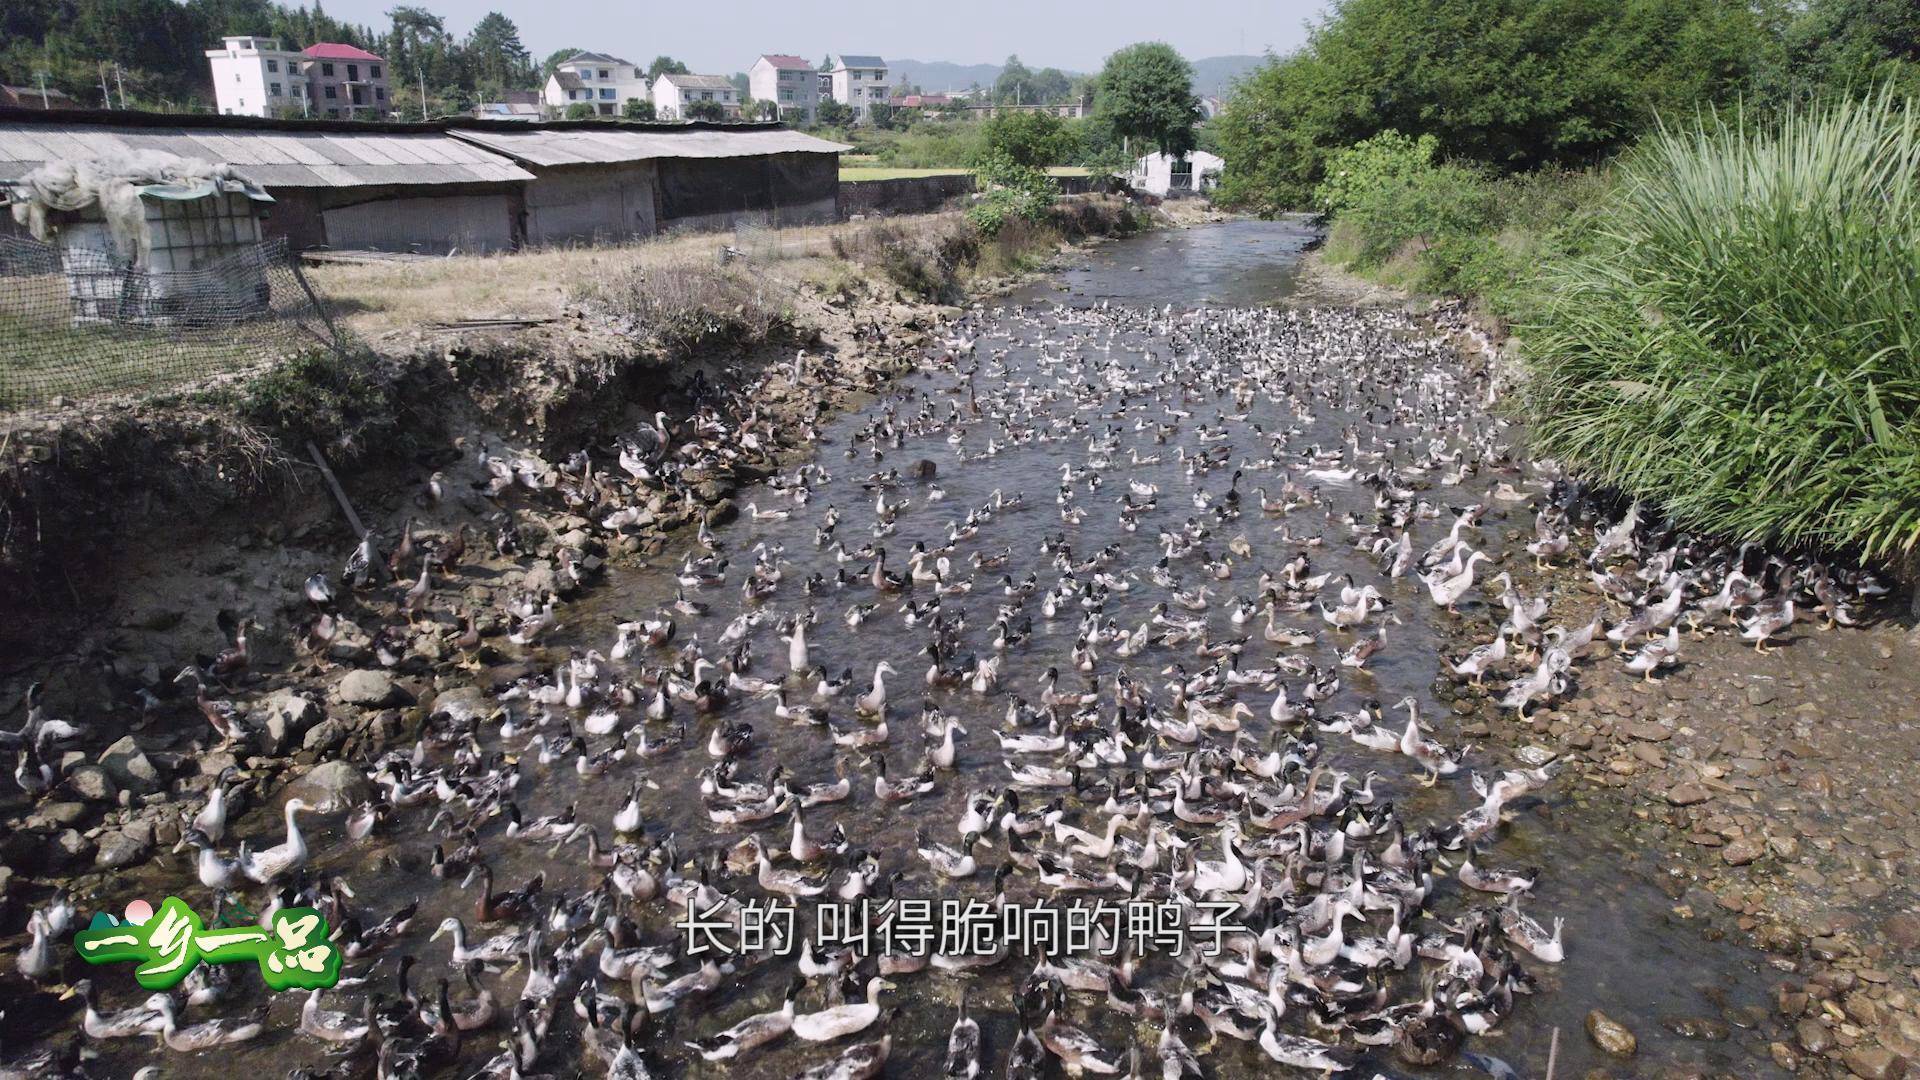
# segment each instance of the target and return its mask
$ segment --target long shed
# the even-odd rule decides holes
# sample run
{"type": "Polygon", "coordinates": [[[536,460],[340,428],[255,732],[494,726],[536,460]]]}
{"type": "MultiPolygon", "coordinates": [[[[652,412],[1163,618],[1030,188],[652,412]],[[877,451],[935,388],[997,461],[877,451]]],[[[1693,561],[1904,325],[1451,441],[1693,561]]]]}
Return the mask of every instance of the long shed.
{"type": "Polygon", "coordinates": [[[442,125],[292,121],[233,116],[185,116],[118,111],[68,111],[0,110],[0,181],[17,180],[45,160],[110,157],[150,149],[185,158],[232,165],[238,173],[267,189],[276,201],[263,226],[267,236],[285,236],[293,247],[369,248],[434,252],[500,250],[518,245],[523,186],[533,175],[508,160],[448,134],[442,125]]]}
{"type": "Polygon", "coordinates": [[[849,148],[772,124],[612,124],[590,121],[514,126],[456,124],[449,134],[505,156],[534,174],[526,189],[526,240],[532,244],[554,244],[629,239],[671,229],[720,229],[744,223],[783,226],[832,222],[838,215],[838,154],[849,148]]]}
{"type": "Polygon", "coordinates": [[[267,236],[285,236],[296,249],[330,247],[443,253],[499,250],[533,244],[621,241],[671,229],[711,229],[751,223],[779,226],[835,221],[838,208],[838,154],[849,148],[786,129],[777,123],[643,123],[605,120],[504,125],[466,117],[422,123],[310,121],[234,116],[154,114],[123,111],[49,111],[0,108],[0,182],[18,179],[46,160],[100,158],[147,148],[232,167],[269,191],[275,202],[263,225],[267,236]]]}

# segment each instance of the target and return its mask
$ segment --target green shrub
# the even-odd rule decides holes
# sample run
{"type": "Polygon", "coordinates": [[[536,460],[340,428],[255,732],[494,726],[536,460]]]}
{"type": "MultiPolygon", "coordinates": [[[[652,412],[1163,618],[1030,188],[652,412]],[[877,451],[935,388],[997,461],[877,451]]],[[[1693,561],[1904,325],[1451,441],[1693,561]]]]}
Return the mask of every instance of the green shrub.
{"type": "Polygon", "coordinates": [[[347,461],[355,457],[379,434],[392,426],[387,387],[376,372],[376,359],[369,351],[316,348],[297,354],[247,382],[240,391],[238,410],[242,417],[296,447],[310,439],[347,461]]]}
{"type": "Polygon", "coordinates": [[[1035,224],[1044,219],[1056,196],[1056,189],[1050,178],[1041,169],[1019,164],[1002,154],[987,156],[977,168],[977,178],[983,191],[982,197],[968,210],[968,216],[975,226],[988,236],[996,235],[1010,220],[1017,218],[1035,224]]]}
{"type": "Polygon", "coordinates": [[[1659,503],[1683,525],[1742,539],[1857,547],[1872,557],[1912,551],[1920,538],[1920,138],[1912,103],[1883,93],[1870,100],[1793,109],[1762,125],[1737,114],[1655,134],[1620,167],[1616,194],[1590,251],[1560,260],[1545,271],[1540,309],[1521,327],[1532,371],[1525,399],[1539,448],[1598,479],[1659,503]]]}

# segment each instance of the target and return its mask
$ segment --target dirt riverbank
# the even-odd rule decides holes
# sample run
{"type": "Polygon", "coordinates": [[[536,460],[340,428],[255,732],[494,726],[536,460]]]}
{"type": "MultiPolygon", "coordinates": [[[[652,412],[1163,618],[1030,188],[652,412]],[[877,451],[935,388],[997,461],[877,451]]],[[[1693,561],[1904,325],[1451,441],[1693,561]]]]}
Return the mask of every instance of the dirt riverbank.
{"type": "MultiPolygon", "coordinates": [[[[1920,1070],[1920,891],[1912,884],[1920,862],[1920,637],[1897,591],[1852,627],[1830,627],[1803,616],[1787,641],[1760,655],[1725,618],[1683,633],[1680,663],[1656,681],[1644,681],[1611,657],[1582,667],[1573,695],[1520,721],[1496,705],[1501,677],[1474,688],[1464,678],[1448,686],[1464,737],[1549,748],[1576,765],[1576,778],[1662,870],[1656,882],[1673,899],[1672,919],[1753,946],[1774,972],[1773,1015],[1761,1019],[1737,1008],[1718,1018],[1676,1018],[1689,1038],[1762,1040],[1780,1069],[1813,1076],[1895,1078],[1920,1070]]],[[[1374,284],[1334,267],[1317,251],[1302,262],[1300,295],[1308,302],[1432,309],[1435,326],[1454,332],[1463,357],[1506,365],[1503,383],[1519,376],[1494,340],[1461,309],[1374,284]]],[[[1523,595],[1548,597],[1570,626],[1596,612],[1612,623],[1623,611],[1602,598],[1572,552],[1550,567],[1511,562],[1491,568],[1510,572],[1523,595]]],[[[1462,623],[1455,656],[1491,639],[1496,620],[1462,623]]],[[[1623,1064],[1615,1077],[1647,1075],[1623,1064]]]]}

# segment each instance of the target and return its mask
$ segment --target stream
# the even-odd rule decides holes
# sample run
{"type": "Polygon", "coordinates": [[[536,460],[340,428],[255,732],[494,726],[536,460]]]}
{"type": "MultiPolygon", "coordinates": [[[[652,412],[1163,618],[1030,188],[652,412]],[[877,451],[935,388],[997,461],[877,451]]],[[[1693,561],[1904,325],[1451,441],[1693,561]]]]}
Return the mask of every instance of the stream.
{"type": "MultiPolygon", "coordinates": [[[[1007,564],[977,571],[971,594],[942,598],[942,615],[965,614],[967,648],[987,657],[1003,576],[1058,579],[1044,541],[1067,532],[1077,559],[1113,546],[1112,573],[1136,572],[1130,590],[1109,593],[1100,617],[1131,631],[1167,594],[1148,580],[1163,529],[1209,515],[1189,502],[1195,489],[1224,493],[1231,467],[1191,480],[1175,453],[1195,450],[1188,426],[1162,445],[1124,417],[1103,489],[1075,485],[1085,521],[1065,526],[1055,502],[1064,463],[1078,469],[1109,416],[1081,412],[1086,428],[1052,441],[1012,438],[993,420],[967,421],[957,445],[944,424],[906,425],[924,407],[939,421],[969,400],[963,377],[931,365],[823,428],[817,463],[832,474],[802,507],[765,484],[736,492],[741,518],[714,531],[731,561],[725,584],[685,592],[713,609],[704,617],[676,615],[677,647],[696,635],[716,660],[722,628],[749,606],[768,613],[748,634],[756,676],[776,680],[787,671],[779,620],[811,606],[819,618],[808,634],[814,663],[854,681],[830,706],[836,727],[854,726],[852,702],[882,660],[892,664],[888,776],[906,777],[922,753],[921,700],[929,697],[965,727],[954,771],[937,773],[935,790],[904,805],[874,796],[872,755],[838,750],[821,732],[774,718],[771,700],[737,694],[722,716],[755,729],[738,777],[760,781],[778,763],[803,783],[832,780],[839,760],[854,780],[851,798],[807,811],[808,832],[822,838],[837,824],[898,880],[897,897],[988,897],[1004,844],[980,849],[984,871],[962,882],[940,880],[913,851],[918,830],[952,846],[969,793],[1008,782],[995,736],[1014,694],[1037,703],[1046,670],[1058,667],[1063,688],[1086,684],[1071,662],[1080,607],[1043,620],[1031,598],[1032,638],[1005,652],[995,694],[925,686],[927,626],[905,626],[898,597],[878,596],[863,583],[803,596],[804,579],[860,570],[814,543],[825,507],[842,515],[836,535],[849,549],[880,542],[901,574],[916,540],[937,548],[969,510],[1019,494],[1026,508],[997,514],[951,556],[963,578],[968,555],[1012,550],[1007,564]],[[934,461],[942,502],[911,479],[880,494],[909,503],[892,534],[876,540],[870,473],[934,461]],[[772,597],[750,606],[740,589],[758,545],[780,553],[783,579],[772,597]],[[1132,481],[1159,487],[1159,507],[1129,533],[1112,509],[1132,481]],[[854,437],[892,407],[907,433],[878,460],[854,437]],[[879,605],[857,630],[842,619],[850,605],[879,605]],[[754,520],[748,508],[793,510],[789,520],[754,520]],[[1126,467],[1133,450],[1160,463],[1126,467]]],[[[1756,954],[1674,918],[1655,860],[1632,848],[1624,798],[1577,789],[1565,774],[1513,805],[1488,861],[1545,868],[1524,909],[1546,925],[1565,919],[1565,962],[1523,964],[1539,983],[1490,1034],[1469,1038],[1468,1049],[1502,1060],[1528,1080],[1544,1077],[1553,1031],[1559,1030],[1556,1076],[1780,1075],[1743,1019],[1764,1015],[1769,979],[1756,954]],[[1640,1045],[1633,1059],[1608,1058],[1588,1039],[1583,1020],[1595,1008],[1632,1029],[1640,1045]],[[1734,1020],[1733,1037],[1716,1041],[1675,1034],[1678,1019],[1734,1020]]],[[[1064,268],[970,317],[978,336],[975,393],[1021,393],[1031,406],[1021,423],[1037,432],[1074,418],[1075,398],[1041,391],[1070,383],[1066,357],[1112,350],[1147,363],[1171,353],[1144,317],[1113,318],[1120,308],[1153,309],[1174,322],[1196,309],[1241,309],[1242,333],[1284,334],[1296,267],[1313,234],[1300,222],[1236,221],[1144,235],[1071,254],[1064,268]]],[[[1432,604],[1414,573],[1391,580],[1347,540],[1339,516],[1374,517],[1373,492],[1363,485],[1324,484],[1325,507],[1263,517],[1257,488],[1277,497],[1287,470],[1249,471],[1238,489],[1250,504],[1239,522],[1215,524],[1206,546],[1218,556],[1237,533],[1253,547],[1199,615],[1219,639],[1252,633],[1242,665],[1263,667],[1284,651],[1260,638],[1261,620],[1230,626],[1227,604],[1301,550],[1274,531],[1284,523],[1296,541],[1320,533],[1311,568],[1378,585],[1391,607],[1387,646],[1362,669],[1334,665],[1358,635],[1332,632],[1315,610],[1280,617],[1317,637],[1299,652],[1342,677],[1322,716],[1377,699],[1397,728],[1409,695],[1441,744],[1459,746],[1458,721],[1432,690],[1466,618],[1485,641],[1489,585],[1455,616],[1432,604]]],[[[521,811],[530,819],[572,807],[603,834],[637,776],[647,836],[674,835],[681,855],[730,847],[757,827],[773,847],[786,846],[787,814],[750,826],[713,825],[699,799],[710,720],[681,705],[688,745],[636,767],[623,763],[594,780],[522,755],[521,811]]],[[[401,827],[364,844],[345,843],[339,815],[309,815],[317,869],[345,877],[361,906],[380,916],[417,896],[422,907],[404,942],[382,956],[376,985],[387,991],[396,954],[419,956],[414,986],[427,993],[445,970],[448,939],[426,940],[444,915],[471,916],[473,896],[427,874],[429,807],[402,812],[401,827]]],[[[983,1030],[983,1075],[1000,1076],[1016,1033],[1012,994],[1033,963],[1017,954],[994,968],[960,977],[931,970],[894,977],[890,1077],[938,1074],[962,985],[983,1030]]],[[[658,1075],[791,1077],[845,1049],[785,1038],[730,1066],[701,1063],[682,1044],[777,1005],[794,969],[790,960],[744,957],[718,990],[655,1019],[643,1052],[658,1075]]],[[[1272,385],[1240,411],[1229,398],[1195,398],[1187,425],[1223,423],[1234,463],[1271,453],[1264,435],[1290,429],[1290,447],[1340,449],[1348,428],[1409,445],[1434,434],[1373,423],[1362,390],[1385,376],[1354,359],[1351,409],[1303,418],[1272,385]]],[[[295,1066],[366,1073],[367,1055],[341,1060],[296,1031],[300,997],[282,994],[257,1041],[192,1057],[155,1048],[151,1039],[98,1045],[104,1075],[158,1063],[168,1078],[280,1074],[295,1066]]],[[[536,653],[549,666],[575,649],[607,651],[623,621],[658,618],[677,596],[676,571],[695,543],[686,531],[649,566],[622,564],[570,606],[536,653]]],[[[1370,772],[1406,821],[1448,823],[1475,803],[1468,776],[1518,767],[1502,745],[1469,748],[1460,771],[1425,789],[1411,760],[1323,734],[1323,761],[1360,777],[1370,772]]],[[[559,848],[487,838],[498,890],[546,872],[545,893],[574,896],[600,882],[580,843],[559,848]]],[[[1122,1063],[1136,1045],[1151,1076],[1159,1027],[1112,1012],[1102,996],[1078,995],[1071,1017],[1122,1063]]],[[[1192,673],[1212,662],[1187,645],[1120,660],[1103,646],[1094,672],[1104,690],[1125,669],[1163,698],[1170,664],[1192,673]]],[[[1496,503],[1472,540],[1499,560],[1531,538],[1531,508],[1496,503]]],[[[1211,1076],[1309,1075],[1274,1066],[1255,1043],[1223,1039],[1200,1059],[1211,1076]]],[[[574,1075],[579,1024],[564,1005],[535,1071],[574,1075]]],[[[1459,1062],[1421,1070],[1372,1049],[1352,1076],[1472,1076],[1459,1062]]],[[[1408,341],[1407,349],[1442,372],[1421,386],[1471,405],[1479,388],[1438,368],[1445,347],[1408,341]]],[[[1523,487],[1533,474],[1520,466],[1430,497],[1444,506],[1465,506],[1501,478],[1523,487]]],[[[1248,737],[1265,746],[1271,692],[1242,687],[1248,737]]],[[[456,1075],[467,1076],[498,1051],[505,1028],[474,1035],[456,1075]]],[[[640,924],[645,941],[662,944],[677,933],[667,905],[654,901],[640,924]]],[[[278,842],[278,815],[257,810],[234,831],[260,845],[278,842]]],[[[1433,908],[1450,920],[1471,900],[1452,877],[1439,877],[1433,908]]],[[[1139,985],[1178,996],[1167,958],[1147,958],[1139,985]]],[[[129,976],[101,971],[94,978],[113,1005],[135,1001],[129,976]]],[[[1409,338],[1405,316],[1383,312],[1354,316],[1376,333],[1409,338]]],[[[1520,433],[1482,415],[1462,421],[1502,443],[1519,444],[1520,433]]],[[[482,980],[510,1003],[527,972],[517,968],[482,980]]],[[[1445,534],[1446,509],[1417,525],[1416,551],[1445,534]]],[[[125,898],[164,890],[170,882],[146,869],[125,898]]],[[[1009,881],[1010,895],[1035,899],[1045,892],[1025,873],[1009,881]]],[[[1205,859],[1220,857],[1214,829],[1190,829],[1205,859]]],[[[485,749],[518,753],[528,736],[502,741],[491,731],[485,749]]],[[[1105,822],[1091,806],[1068,820],[1096,832],[1105,822]]],[[[750,873],[717,884],[759,896],[750,873]]],[[[1185,588],[1202,583],[1193,560],[1176,567],[1185,588]]],[[[1418,993],[1418,960],[1395,994],[1418,993]]],[[[802,1013],[825,1004],[817,987],[802,997],[802,1013]]],[[[360,996],[342,992],[328,1007],[356,1008],[360,996]]],[[[1137,417],[1165,423],[1159,400],[1137,417]]],[[[1206,1036],[1190,1022],[1186,1039],[1198,1049],[1206,1036]]],[[[1033,792],[1028,808],[1065,793],[1033,792]]]]}

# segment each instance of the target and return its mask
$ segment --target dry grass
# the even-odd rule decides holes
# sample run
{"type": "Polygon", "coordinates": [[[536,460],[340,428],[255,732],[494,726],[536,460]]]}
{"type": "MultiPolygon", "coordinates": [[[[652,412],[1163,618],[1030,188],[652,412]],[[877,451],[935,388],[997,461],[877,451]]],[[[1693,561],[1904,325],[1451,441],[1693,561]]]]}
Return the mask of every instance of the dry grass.
{"type": "MultiPolygon", "coordinates": [[[[748,227],[725,233],[670,235],[622,245],[543,249],[511,253],[453,256],[444,259],[359,265],[323,264],[308,268],[309,279],[334,304],[347,328],[369,337],[408,327],[481,318],[545,318],[560,315],[587,287],[640,273],[683,274],[690,268],[719,266],[725,247],[745,253],[746,261],[793,284],[810,277],[810,268],[796,264],[834,255],[834,240],[857,236],[872,227],[866,222],[779,229],[748,227]]],[[[949,215],[932,215],[915,221],[932,222],[949,215]]]]}
{"type": "Polygon", "coordinates": [[[952,212],[783,229],[744,226],[731,232],[673,235],[623,245],[553,249],[367,265],[325,264],[309,268],[308,275],[350,331],[369,338],[400,329],[473,319],[554,317],[584,302],[646,320],[714,301],[777,313],[798,289],[811,287],[833,293],[853,275],[884,279],[924,296],[950,295],[955,276],[991,275],[1023,269],[1032,254],[1050,252],[1062,238],[1110,230],[1121,203],[1100,197],[1060,199],[1058,229],[1044,229],[975,248],[964,213],[952,212]],[[741,257],[722,261],[727,248],[741,257]]]}

